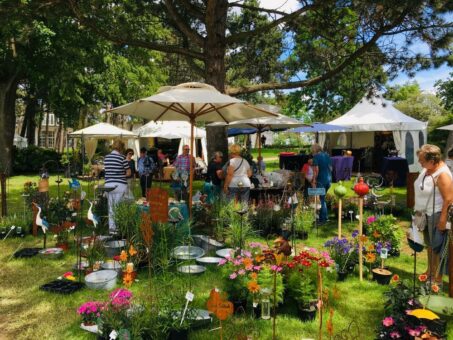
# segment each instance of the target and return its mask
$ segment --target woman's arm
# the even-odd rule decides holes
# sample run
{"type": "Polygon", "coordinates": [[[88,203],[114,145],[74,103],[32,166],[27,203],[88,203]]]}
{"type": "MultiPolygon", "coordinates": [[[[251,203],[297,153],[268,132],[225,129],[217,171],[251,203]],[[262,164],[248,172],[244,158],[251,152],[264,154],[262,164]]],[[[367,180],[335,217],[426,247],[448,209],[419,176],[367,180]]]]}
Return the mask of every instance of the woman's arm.
{"type": "Polygon", "coordinates": [[[440,230],[445,230],[446,226],[448,210],[449,205],[453,202],[453,183],[450,177],[445,173],[441,173],[438,178],[437,182],[437,186],[442,196],[443,202],[441,213],[439,221],[437,228],[440,230]]]}
{"type": "Polygon", "coordinates": [[[228,188],[234,173],[234,167],[230,165],[229,165],[227,169],[227,172],[226,177],[224,183],[224,192],[226,193],[228,192],[228,188]]]}

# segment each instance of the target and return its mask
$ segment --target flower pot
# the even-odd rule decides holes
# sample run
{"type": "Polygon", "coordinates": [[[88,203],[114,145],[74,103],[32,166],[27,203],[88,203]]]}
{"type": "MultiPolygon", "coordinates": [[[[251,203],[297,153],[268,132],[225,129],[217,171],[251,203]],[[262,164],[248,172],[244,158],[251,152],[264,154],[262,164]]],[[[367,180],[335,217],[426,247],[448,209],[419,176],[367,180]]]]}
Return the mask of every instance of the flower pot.
{"type": "Polygon", "coordinates": [[[252,316],[257,319],[259,319],[261,316],[261,307],[258,303],[255,308],[254,306],[252,309],[252,312],[253,310],[252,316]]]}
{"type": "Polygon", "coordinates": [[[314,320],[316,316],[316,313],[317,311],[315,306],[310,306],[306,308],[298,308],[298,315],[302,322],[308,322],[314,320]]]}
{"type": "Polygon", "coordinates": [[[84,322],[80,325],[81,329],[82,329],[92,333],[97,334],[99,330],[97,324],[94,322],[84,322]]]}
{"type": "Polygon", "coordinates": [[[337,281],[344,282],[347,277],[349,273],[349,272],[345,270],[346,271],[337,271],[337,281]]]}
{"type": "Polygon", "coordinates": [[[170,330],[169,334],[168,335],[167,340],[187,340],[188,338],[188,330],[186,329],[182,329],[184,330],[170,330]]]}
{"type": "Polygon", "coordinates": [[[64,242],[62,243],[58,243],[57,242],[56,247],[61,249],[65,251],[67,251],[69,249],[69,245],[68,242],[64,242]]]}
{"type": "Polygon", "coordinates": [[[234,310],[234,314],[238,314],[245,313],[246,311],[247,304],[247,300],[245,299],[243,300],[237,300],[233,301],[234,310]]]}
{"type": "Polygon", "coordinates": [[[379,284],[384,285],[388,285],[390,282],[392,276],[392,272],[386,269],[376,268],[374,269],[372,269],[373,280],[377,281],[379,284]]]}

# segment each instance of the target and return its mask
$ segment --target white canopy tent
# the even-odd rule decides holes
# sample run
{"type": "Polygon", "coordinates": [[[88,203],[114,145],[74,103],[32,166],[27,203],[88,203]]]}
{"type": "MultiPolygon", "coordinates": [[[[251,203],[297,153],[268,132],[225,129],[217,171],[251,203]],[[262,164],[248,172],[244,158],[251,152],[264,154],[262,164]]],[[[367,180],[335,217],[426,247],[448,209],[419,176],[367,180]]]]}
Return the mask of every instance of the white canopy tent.
{"type": "MultiPolygon", "coordinates": [[[[156,122],[152,121],[133,131],[140,137],[138,138],[155,138],[176,139],[180,139],[178,154],[182,154],[182,149],[185,144],[190,145],[190,123],[185,121],[160,121],[156,122]]],[[[194,138],[201,140],[202,149],[201,153],[205,162],[207,162],[207,156],[206,133],[205,129],[194,127],[194,138]]],[[[197,143],[194,143],[195,150],[193,150],[195,155],[198,154],[197,143]]]]}
{"type": "MultiPolygon", "coordinates": [[[[331,141],[340,140],[339,144],[346,144],[353,148],[356,147],[374,147],[374,132],[387,131],[392,133],[395,146],[399,156],[408,159],[409,167],[410,172],[420,170],[415,153],[427,140],[427,123],[419,121],[406,115],[394,107],[392,102],[383,98],[382,93],[370,98],[365,97],[350,110],[340,117],[327,123],[349,128],[349,133],[341,133],[331,134],[331,141]]],[[[325,134],[322,140],[325,141],[325,134]]]]}
{"type": "Polygon", "coordinates": [[[93,157],[96,150],[97,144],[98,139],[111,139],[118,138],[127,140],[131,140],[137,138],[137,134],[133,132],[123,129],[107,123],[99,123],[71,133],[68,136],[82,138],[85,146],[85,150],[89,163],[93,157]]]}

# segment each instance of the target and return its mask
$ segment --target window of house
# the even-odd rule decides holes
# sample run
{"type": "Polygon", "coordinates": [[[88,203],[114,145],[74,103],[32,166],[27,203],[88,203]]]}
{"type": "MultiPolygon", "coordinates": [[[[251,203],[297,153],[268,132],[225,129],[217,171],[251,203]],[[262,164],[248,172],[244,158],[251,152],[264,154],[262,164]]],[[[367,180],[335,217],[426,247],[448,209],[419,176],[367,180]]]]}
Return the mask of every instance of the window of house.
{"type": "Polygon", "coordinates": [[[43,119],[41,124],[42,126],[46,126],[47,122],[47,117],[48,115],[49,122],[49,126],[55,126],[55,114],[51,113],[49,114],[45,113],[47,114],[44,114],[43,119]]]}
{"type": "Polygon", "coordinates": [[[46,132],[47,131],[41,131],[39,139],[39,146],[42,147],[54,148],[55,146],[55,135],[54,131],[48,131],[47,135],[46,132]],[[47,140],[47,144],[46,146],[46,142],[47,140]]]}
{"type": "Polygon", "coordinates": [[[407,132],[405,138],[405,157],[409,165],[414,164],[414,143],[412,135],[410,132],[407,132]]]}

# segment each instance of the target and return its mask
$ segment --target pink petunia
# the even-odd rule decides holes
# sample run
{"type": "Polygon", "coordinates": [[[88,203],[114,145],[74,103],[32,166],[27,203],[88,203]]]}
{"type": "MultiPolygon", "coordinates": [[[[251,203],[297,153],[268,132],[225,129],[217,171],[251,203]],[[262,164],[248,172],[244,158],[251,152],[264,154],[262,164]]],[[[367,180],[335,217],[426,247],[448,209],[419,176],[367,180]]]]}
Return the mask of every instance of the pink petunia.
{"type": "Polygon", "coordinates": [[[393,325],[394,324],[394,320],[391,316],[389,317],[385,317],[382,322],[382,323],[385,327],[389,327],[393,325]]]}

